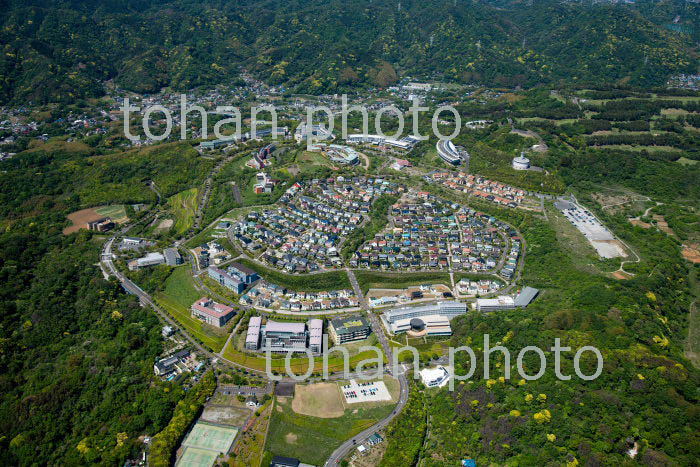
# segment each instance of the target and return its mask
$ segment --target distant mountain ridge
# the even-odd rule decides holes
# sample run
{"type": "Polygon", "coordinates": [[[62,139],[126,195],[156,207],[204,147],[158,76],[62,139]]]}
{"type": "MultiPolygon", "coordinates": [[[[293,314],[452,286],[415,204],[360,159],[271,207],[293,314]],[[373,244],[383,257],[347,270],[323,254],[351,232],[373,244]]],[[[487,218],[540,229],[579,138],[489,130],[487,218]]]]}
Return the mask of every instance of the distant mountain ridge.
{"type": "Polygon", "coordinates": [[[31,102],[63,101],[101,95],[103,81],[112,79],[123,88],[139,92],[152,92],[169,85],[174,91],[233,81],[243,67],[270,84],[285,84],[293,90],[311,93],[336,92],[363,86],[387,86],[403,75],[460,82],[508,86],[530,86],[546,82],[662,84],[671,74],[698,70],[697,32],[685,33],[664,28],[682,8],[684,18],[698,18],[698,5],[677,3],[625,5],[541,2],[494,5],[452,0],[361,0],[352,2],[309,0],[250,0],[242,2],[181,0],[108,2],[104,0],[78,1],[10,1],[0,14],[2,53],[0,60],[0,101],[31,102]]]}

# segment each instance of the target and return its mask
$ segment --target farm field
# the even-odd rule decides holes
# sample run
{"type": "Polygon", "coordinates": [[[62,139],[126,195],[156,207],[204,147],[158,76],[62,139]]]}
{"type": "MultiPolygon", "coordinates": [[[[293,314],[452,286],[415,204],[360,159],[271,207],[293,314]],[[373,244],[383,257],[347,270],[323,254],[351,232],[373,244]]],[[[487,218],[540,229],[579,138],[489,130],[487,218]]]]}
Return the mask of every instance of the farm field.
{"type": "Polygon", "coordinates": [[[181,234],[187,231],[193,225],[197,207],[198,192],[198,188],[192,188],[176,194],[169,198],[168,202],[170,209],[175,216],[175,227],[177,234],[181,234]]]}
{"type": "Polygon", "coordinates": [[[115,205],[111,206],[105,206],[88,208],[73,212],[67,216],[72,223],[72,225],[63,229],[63,234],[66,235],[76,232],[81,229],[86,229],[85,224],[105,217],[109,217],[116,223],[120,224],[128,221],[124,205],[115,205]]]}

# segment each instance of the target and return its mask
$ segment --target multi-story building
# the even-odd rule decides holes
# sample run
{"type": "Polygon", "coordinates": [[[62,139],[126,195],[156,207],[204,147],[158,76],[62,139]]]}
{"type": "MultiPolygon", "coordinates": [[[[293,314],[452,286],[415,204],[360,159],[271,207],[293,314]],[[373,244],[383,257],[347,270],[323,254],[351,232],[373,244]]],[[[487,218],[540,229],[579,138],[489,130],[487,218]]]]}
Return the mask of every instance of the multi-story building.
{"type": "Polygon", "coordinates": [[[293,323],[277,322],[269,320],[261,329],[262,347],[266,350],[269,348],[271,352],[287,353],[288,352],[303,352],[306,347],[309,335],[305,323],[293,323]]]}
{"type": "Polygon", "coordinates": [[[423,369],[420,373],[422,381],[425,386],[429,388],[440,387],[444,386],[449,381],[450,377],[450,373],[448,369],[442,366],[440,366],[431,369],[427,368],[423,369]]]}
{"type": "Polygon", "coordinates": [[[387,330],[393,334],[407,332],[416,336],[433,335],[451,335],[452,332],[449,323],[454,317],[461,315],[466,314],[468,304],[456,301],[442,301],[437,303],[414,307],[405,307],[393,309],[384,313],[381,318],[387,330]]]}
{"type": "Polygon", "coordinates": [[[110,218],[103,218],[85,223],[88,230],[100,232],[104,232],[113,228],[115,224],[110,218]]]}
{"type": "Polygon", "coordinates": [[[423,316],[438,315],[446,316],[450,320],[456,316],[466,314],[468,304],[456,301],[441,301],[436,303],[415,307],[404,307],[393,309],[384,313],[383,317],[389,324],[399,320],[415,318],[419,318],[423,316]]]}
{"type": "Polygon", "coordinates": [[[323,320],[319,319],[312,319],[308,322],[309,334],[309,349],[314,353],[318,354],[322,352],[323,325],[323,320]]]}
{"type": "Polygon", "coordinates": [[[323,320],[319,319],[311,319],[308,323],[298,322],[287,323],[268,320],[266,324],[262,325],[262,317],[251,317],[249,323],[245,346],[246,350],[260,350],[265,351],[269,348],[272,353],[304,352],[307,346],[312,353],[318,354],[322,352],[323,320]]]}
{"type": "Polygon", "coordinates": [[[222,304],[217,303],[207,297],[203,297],[194,303],[191,307],[192,316],[216,327],[223,327],[235,314],[233,308],[222,304]]]}
{"type": "Polygon", "coordinates": [[[166,264],[170,266],[175,266],[183,263],[182,257],[176,248],[168,248],[163,250],[163,254],[165,259],[166,264]]]}
{"type": "Polygon", "coordinates": [[[207,270],[209,276],[220,284],[230,289],[238,294],[243,292],[246,284],[237,277],[229,273],[218,268],[213,266],[209,266],[207,270]]]}
{"type": "Polygon", "coordinates": [[[262,320],[261,316],[255,316],[250,318],[246,337],[245,348],[249,350],[257,350],[260,345],[260,336],[262,320]]]}
{"type": "Polygon", "coordinates": [[[246,284],[250,284],[254,282],[259,279],[259,275],[253,270],[239,263],[235,262],[228,267],[228,272],[233,275],[238,277],[238,279],[246,284]]]}
{"type": "Polygon", "coordinates": [[[338,345],[354,341],[365,339],[371,334],[371,327],[367,319],[361,316],[350,316],[352,317],[338,318],[331,320],[328,329],[330,335],[334,343],[338,345]]]}

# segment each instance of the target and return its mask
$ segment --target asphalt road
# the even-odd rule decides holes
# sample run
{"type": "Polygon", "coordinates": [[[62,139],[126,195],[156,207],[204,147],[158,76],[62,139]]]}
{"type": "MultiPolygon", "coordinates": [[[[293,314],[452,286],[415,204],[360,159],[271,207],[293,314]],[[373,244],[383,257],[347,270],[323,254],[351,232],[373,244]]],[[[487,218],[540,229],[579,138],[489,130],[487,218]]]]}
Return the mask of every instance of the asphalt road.
{"type": "MultiPolygon", "coordinates": [[[[334,451],[324,465],[328,467],[338,465],[343,458],[353,449],[364,441],[368,437],[387,426],[395,417],[401,413],[408,400],[409,388],[408,382],[404,374],[392,375],[399,380],[400,386],[400,393],[398,402],[395,408],[389,416],[363,431],[344,443],[334,451]]],[[[392,351],[377,317],[374,313],[370,311],[363,297],[361,304],[367,312],[373,331],[378,337],[390,366],[392,361],[392,351]]],[[[347,269],[348,275],[357,295],[362,296],[359,286],[352,270],[347,269]]]]}

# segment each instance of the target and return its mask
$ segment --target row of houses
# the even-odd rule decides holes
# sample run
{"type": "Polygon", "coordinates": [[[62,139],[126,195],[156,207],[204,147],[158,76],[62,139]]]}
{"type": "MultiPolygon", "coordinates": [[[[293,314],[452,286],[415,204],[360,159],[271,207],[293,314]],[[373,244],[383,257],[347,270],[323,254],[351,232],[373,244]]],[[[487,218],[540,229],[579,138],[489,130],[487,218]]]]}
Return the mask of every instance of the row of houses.
{"type": "Polygon", "coordinates": [[[496,292],[503,287],[503,283],[493,279],[485,279],[477,280],[462,279],[456,283],[457,292],[462,295],[469,295],[473,296],[480,295],[484,295],[496,292]]]}
{"type": "Polygon", "coordinates": [[[525,196],[525,191],[521,189],[477,175],[469,174],[465,172],[434,172],[426,176],[426,180],[432,183],[437,183],[450,189],[481,198],[488,201],[514,208],[519,206],[522,202],[525,196]]]}
{"type": "Polygon", "coordinates": [[[274,267],[292,273],[301,273],[317,271],[322,267],[331,268],[343,266],[336,246],[341,237],[347,236],[362,223],[374,200],[383,193],[397,193],[397,185],[380,178],[358,178],[357,183],[346,183],[343,177],[312,181],[308,196],[301,192],[301,186],[274,210],[251,211],[246,217],[235,224],[233,233],[236,239],[246,248],[253,251],[263,248],[267,250],[259,259],[274,267]]]}
{"type": "Polygon", "coordinates": [[[514,276],[517,268],[519,259],[521,254],[521,239],[517,236],[511,236],[511,249],[508,255],[505,259],[503,268],[501,269],[499,273],[503,278],[507,280],[511,280],[514,276]]]}
{"type": "Polygon", "coordinates": [[[265,309],[277,309],[295,311],[317,311],[352,308],[359,307],[359,300],[350,289],[314,292],[292,291],[281,286],[263,281],[260,281],[239,299],[241,304],[265,309]]]}
{"type": "Polygon", "coordinates": [[[391,224],[386,231],[375,235],[374,239],[367,242],[356,252],[350,262],[350,266],[386,269],[444,269],[450,267],[454,269],[475,272],[483,272],[497,267],[505,245],[505,232],[495,225],[496,219],[440,199],[426,193],[420,193],[415,197],[398,203],[391,208],[391,224]]]}

